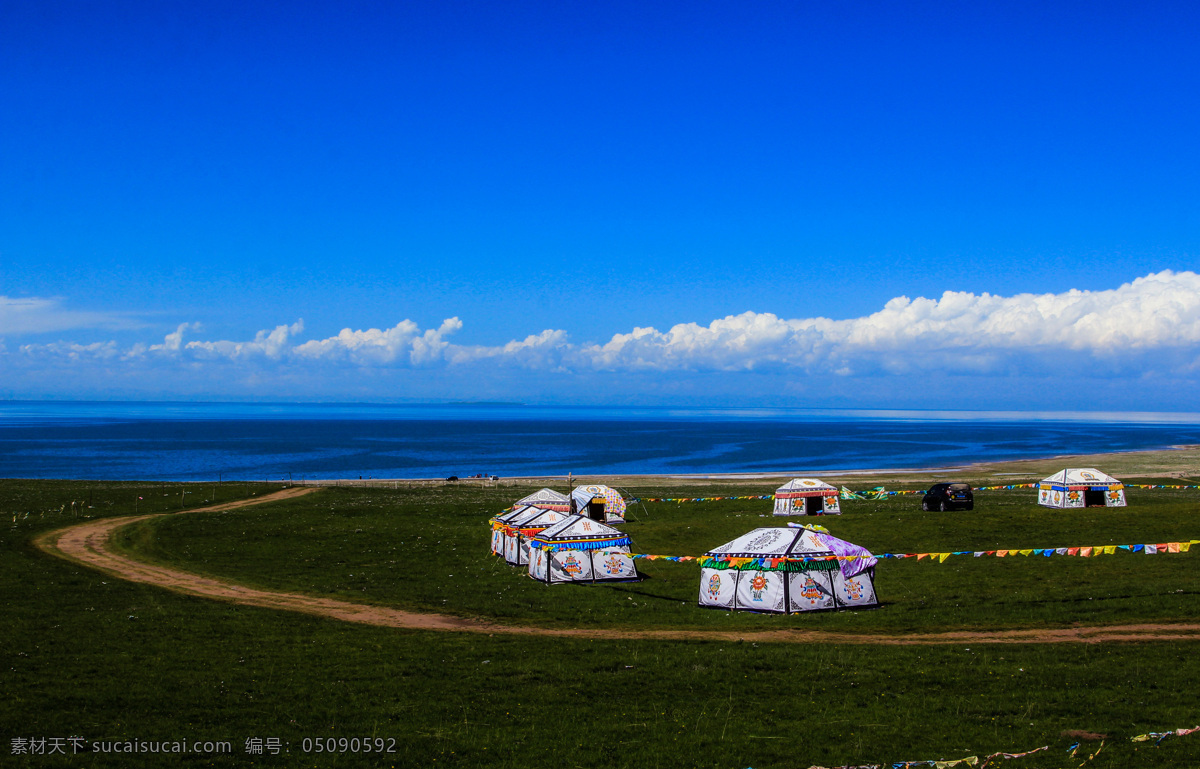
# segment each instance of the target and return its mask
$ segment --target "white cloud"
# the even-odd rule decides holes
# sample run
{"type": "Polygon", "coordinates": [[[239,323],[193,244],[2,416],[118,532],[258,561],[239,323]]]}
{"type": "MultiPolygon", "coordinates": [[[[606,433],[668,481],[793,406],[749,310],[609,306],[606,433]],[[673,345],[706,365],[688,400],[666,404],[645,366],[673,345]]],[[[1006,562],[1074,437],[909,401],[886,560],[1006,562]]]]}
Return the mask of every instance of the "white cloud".
{"type": "Polygon", "coordinates": [[[805,365],[821,354],[825,342],[820,329],[832,326],[833,322],[826,319],[801,321],[781,319],[770,313],[748,312],[712,321],[707,327],[694,323],[678,324],[664,333],[652,328],[635,328],[631,333],[615,335],[607,344],[585,346],[579,358],[597,369],[671,369],[676,368],[730,370],[749,370],[766,364],[805,365]]]}
{"type": "MultiPolygon", "coordinates": [[[[184,349],[197,354],[202,357],[221,357],[235,359],[267,358],[273,360],[277,360],[290,353],[289,340],[303,330],[303,321],[299,320],[291,325],[280,325],[271,330],[258,331],[253,341],[243,342],[221,341],[208,342],[198,341],[188,342],[184,349]]],[[[182,334],[183,326],[177,333],[182,334]]]]}
{"type": "Polygon", "coordinates": [[[22,345],[19,349],[22,354],[35,358],[48,357],[62,359],[73,362],[91,359],[96,360],[107,360],[119,357],[121,353],[116,342],[110,341],[85,344],[66,342],[59,342],[44,344],[32,344],[22,345]]]}
{"type": "Polygon", "coordinates": [[[300,357],[314,359],[345,359],[360,363],[391,363],[402,353],[410,350],[412,342],[420,333],[417,324],[408,319],[385,331],[373,328],[363,331],[353,331],[346,327],[336,336],[320,340],[311,340],[296,347],[294,353],[300,357]]]}
{"type": "Polygon", "coordinates": [[[804,368],[827,367],[847,372],[862,364],[893,369],[913,368],[912,355],[953,355],[969,370],[989,370],[1024,354],[1063,352],[1083,353],[1098,358],[1112,358],[1123,353],[1163,350],[1194,354],[1200,342],[1200,277],[1196,273],[1163,271],[1107,291],[1071,291],[1060,294],[1022,294],[1010,297],[947,291],[940,299],[897,297],[869,316],[839,321],[822,318],[783,320],[772,314],[749,312],[716,320],[704,327],[694,323],[678,324],[664,333],[652,328],[635,328],[632,333],[615,335],[608,343],[583,347],[580,360],[602,369],[661,369],[742,370],[776,366],[804,368]]]}
{"type": "Polygon", "coordinates": [[[178,325],[176,331],[168,334],[164,338],[164,342],[160,345],[152,345],[148,350],[155,351],[176,352],[182,349],[182,341],[185,333],[190,330],[198,331],[202,328],[200,323],[183,323],[178,325]]]}
{"type": "Polygon", "coordinates": [[[445,320],[438,329],[422,332],[416,323],[407,319],[386,330],[374,328],[355,331],[345,327],[337,336],[305,342],[295,348],[294,353],[300,358],[328,360],[346,360],[359,365],[388,364],[405,361],[415,365],[429,364],[440,360],[448,344],[445,338],[462,328],[462,323],[456,316],[445,320]]]}
{"type": "Polygon", "coordinates": [[[185,340],[185,335],[201,330],[198,324],[182,323],[159,344],[138,344],[122,350],[113,342],[82,345],[68,342],[20,347],[27,363],[41,357],[73,360],[122,358],[127,361],[228,360],[246,365],[267,364],[299,373],[314,365],[351,365],[364,368],[403,368],[516,366],[536,371],[570,372],[745,371],[805,372],[838,375],[918,372],[929,368],[963,374],[1017,374],[1038,369],[1052,371],[1069,361],[1093,366],[1093,373],[1121,371],[1126,373],[1185,372],[1190,376],[1200,367],[1200,274],[1166,271],[1143,277],[1112,290],[1002,296],[947,291],[939,299],[898,297],[870,316],[843,320],[825,318],[783,319],[772,313],[745,312],[701,324],[683,322],[665,331],[639,326],[599,344],[573,345],[564,330],[549,329],[499,346],[457,345],[449,340],[464,324],[453,316],[431,330],[405,319],[389,329],[343,330],[335,336],[302,341],[303,321],[259,331],[251,341],[185,340]]]}
{"type": "Polygon", "coordinates": [[[428,330],[421,336],[412,341],[411,361],[415,364],[432,363],[440,358],[449,345],[444,338],[462,328],[462,323],[456,316],[444,321],[437,330],[428,330]]]}
{"type": "Polygon", "coordinates": [[[562,366],[563,353],[572,349],[567,340],[566,331],[547,329],[538,334],[528,336],[523,340],[513,340],[501,346],[451,346],[446,355],[448,361],[453,364],[463,364],[490,359],[508,361],[532,368],[557,369],[562,366]]]}
{"type": "Polygon", "coordinates": [[[1005,349],[1047,347],[1095,351],[1190,345],[1200,342],[1200,275],[1167,271],[1143,277],[1112,290],[1094,292],[1074,290],[1061,294],[1022,294],[1010,297],[947,291],[940,300],[896,298],[877,314],[839,324],[841,343],[875,349],[882,346],[919,344],[946,347],[988,347],[1005,349]]]}
{"type": "Polygon", "coordinates": [[[147,345],[140,343],[135,344],[122,355],[126,359],[134,359],[149,354],[174,354],[183,349],[183,338],[186,332],[199,330],[203,327],[198,323],[180,323],[175,331],[167,334],[161,344],[155,344],[147,345]]]}
{"type": "Polygon", "coordinates": [[[27,297],[23,298],[0,296],[0,335],[12,335],[56,332],[81,328],[124,328],[132,325],[128,319],[117,314],[82,311],[65,309],[59,298],[27,297]]]}

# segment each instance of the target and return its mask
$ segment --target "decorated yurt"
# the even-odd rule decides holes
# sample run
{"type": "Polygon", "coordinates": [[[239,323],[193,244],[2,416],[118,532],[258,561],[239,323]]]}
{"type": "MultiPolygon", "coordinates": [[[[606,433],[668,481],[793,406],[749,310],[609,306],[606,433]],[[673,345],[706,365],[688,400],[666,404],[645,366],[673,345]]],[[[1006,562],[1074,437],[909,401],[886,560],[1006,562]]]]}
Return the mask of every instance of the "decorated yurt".
{"type": "Polygon", "coordinates": [[[503,531],[504,537],[503,557],[509,565],[520,566],[528,565],[529,553],[528,539],[569,517],[568,513],[531,507],[525,507],[520,515],[514,517],[505,523],[503,531]]]}
{"type": "Polygon", "coordinates": [[[571,496],[572,512],[576,514],[607,523],[623,522],[626,509],[626,504],[623,498],[616,490],[604,485],[589,485],[578,487],[573,490],[571,496]]]}
{"type": "Polygon", "coordinates": [[[868,607],[878,605],[873,583],[876,559],[867,549],[818,531],[793,525],[786,528],[758,528],[706,553],[701,562],[699,605],[703,607],[775,613],[792,613],[828,609],[868,607]]]}
{"type": "Polygon", "coordinates": [[[774,516],[840,514],[838,490],[834,487],[819,480],[810,478],[795,478],[776,490],[774,497],[774,516]]]}
{"type": "Polygon", "coordinates": [[[517,502],[514,506],[530,506],[562,512],[570,512],[570,498],[566,495],[548,488],[544,488],[539,491],[529,495],[517,502]]]}
{"type": "Polygon", "coordinates": [[[492,529],[491,542],[491,552],[497,555],[504,556],[506,528],[510,521],[526,513],[530,508],[518,505],[512,509],[490,519],[490,524],[492,529]]]}
{"type": "Polygon", "coordinates": [[[565,520],[545,530],[530,539],[529,574],[532,578],[551,584],[575,582],[628,581],[640,578],[630,552],[630,538],[613,527],[580,515],[571,515],[565,520]]]}
{"type": "Polygon", "coordinates": [[[1067,468],[1039,482],[1038,501],[1041,505],[1054,508],[1113,507],[1121,507],[1126,506],[1124,487],[1120,481],[1094,468],[1067,468]]]}

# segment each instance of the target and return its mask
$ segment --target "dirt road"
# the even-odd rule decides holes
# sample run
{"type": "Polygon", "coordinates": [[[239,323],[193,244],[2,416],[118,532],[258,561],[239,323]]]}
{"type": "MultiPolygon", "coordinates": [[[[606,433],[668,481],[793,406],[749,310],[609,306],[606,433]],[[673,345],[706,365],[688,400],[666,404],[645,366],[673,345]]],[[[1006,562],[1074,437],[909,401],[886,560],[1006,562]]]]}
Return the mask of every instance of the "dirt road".
{"type": "Polygon", "coordinates": [[[1166,640],[1200,640],[1200,624],[1152,624],[993,631],[954,631],[900,635],[835,633],[797,629],[766,631],[651,630],[611,629],[563,629],[508,625],[433,613],[417,612],[295,593],[263,590],[139,561],[113,550],[111,538],[123,526],[161,516],[226,510],[294,498],[316,492],[318,488],[294,487],[260,497],[176,513],[129,516],[89,521],[39,536],[34,543],[46,552],[129,581],[162,587],[179,593],[252,606],[298,612],[350,622],[414,630],[466,632],[494,635],[529,635],[618,640],[638,639],[743,642],[883,644],[888,645],[1012,643],[1088,643],[1166,640]]]}

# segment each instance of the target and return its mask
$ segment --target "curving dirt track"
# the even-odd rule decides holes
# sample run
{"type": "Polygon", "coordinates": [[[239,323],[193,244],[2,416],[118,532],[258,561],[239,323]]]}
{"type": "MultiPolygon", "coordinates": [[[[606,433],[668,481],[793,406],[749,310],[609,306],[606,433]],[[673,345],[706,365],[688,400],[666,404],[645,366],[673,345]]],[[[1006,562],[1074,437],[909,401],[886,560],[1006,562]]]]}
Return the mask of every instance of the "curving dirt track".
{"type": "Polygon", "coordinates": [[[187,572],[141,562],[112,550],[111,539],[115,531],[127,525],[161,516],[227,510],[297,497],[321,490],[313,487],[294,487],[260,497],[169,514],[165,513],[119,517],[85,522],[38,536],[34,543],[43,551],[129,581],[158,586],[183,594],[265,608],[285,610],[362,624],[418,630],[482,633],[492,635],[529,635],[620,640],[630,639],[907,645],[1005,643],[1086,643],[1170,640],[1200,640],[1200,624],[1149,624],[993,631],[956,631],[896,635],[836,633],[796,629],[753,631],[590,629],[562,629],[509,625],[433,613],[417,612],[295,593],[257,589],[187,572]]]}

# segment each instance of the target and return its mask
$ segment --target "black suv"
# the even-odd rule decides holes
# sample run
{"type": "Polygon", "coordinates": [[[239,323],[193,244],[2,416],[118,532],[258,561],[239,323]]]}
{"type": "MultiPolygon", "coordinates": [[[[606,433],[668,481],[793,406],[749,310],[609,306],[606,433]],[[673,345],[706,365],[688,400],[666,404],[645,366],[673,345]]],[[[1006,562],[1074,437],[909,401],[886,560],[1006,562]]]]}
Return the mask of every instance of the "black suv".
{"type": "Polygon", "coordinates": [[[921,505],[922,509],[927,511],[934,510],[946,511],[956,509],[973,510],[973,495],[971,486],[966,483],[947,483],[937,483],[930,487],[922,499],[921,505]]]}

